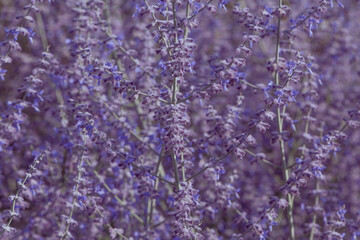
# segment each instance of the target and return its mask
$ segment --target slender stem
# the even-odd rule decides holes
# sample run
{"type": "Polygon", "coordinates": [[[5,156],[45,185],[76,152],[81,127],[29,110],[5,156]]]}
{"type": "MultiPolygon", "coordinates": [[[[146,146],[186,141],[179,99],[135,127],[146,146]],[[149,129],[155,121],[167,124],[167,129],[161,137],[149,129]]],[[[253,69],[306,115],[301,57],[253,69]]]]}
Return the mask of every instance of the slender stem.
{"type": "Polygon", "coordinates": [[[173,16],[173,20],[175,32],[175,43],[178,43],[177,26],[178,27],[177,23],[176,14],[176,2],[177,1],[173,0],[172,5],[173,16]]]}
{"type": "Polygon", "coordinates": [[[84,139],[79,161],[77,167],[78,165],[78,171],[76,179],[75,191],[73,193],[73,198],[70,212],[69,217],[66,222],[66,227],[64,232],[61,237],[62,240],[66,238],[69,232],[69,229],[71,224],[71,220],[74,212],[76,199],[76,195],[75,195],[78,191],[80,187],[80,181],[82,174],[82,170],[81,170],[84,158],[84,151],[86,142],[86,138],[84,136],[84,139]]]}
{"type": "Polygon", "coordinates": [[[169,184],[173,186],[175,186],[175,184],[161,177],[156,174],[152,173],[141,167],[133,163],[132,162],[132,166],[138,169],[148,173],[153,176],[164,182],[169,184]]]}
{"type": "MultiPolygon", "coordinates": [[[[63,127],[66,127],[68,123],[66,112],[64,110],[65,102],[61,91],[60,88],[57,87],[56,84],[50,81],[50,83],[54,89],[55,90],[55,94],[58,104],[59,102],[60,115],[61,119],[61,123],[63,127]]],[[[43,51],[49,51],[49,47],[50,47],[48,43],[47,36],[45,29],[45,27],[41,13],[37,13],[36,15],[37,23],[39,29],[41,41],[42,43],[43,51]]]]}
{"type": "MultiPolygon", "coordinates": [[[[115,231],[118,236],[122,239],[129,239],[123,235],[118,231],[117,230],[115,231]]],[[[104,216],[99,209],[96,208],[97,213],[105,220],[106,220],[104,216]]],[[[105,224],[110,228],[114,228],[108,223],[105,224]]]]}
{"type": "MultiPolygon", "coordinates": [[[[158,24],[157,24],[157,28],[160,34],[161,38],[161,39],[165,45],[168,53],[171,59],[172,59],[172,55],[170,49],[169,43],[166,40],[163,34],[163,32],[158,24]]],[[[158,20],[153,12],[152,11],[151,15],[153,19],[155,22],[156,24],[158,21],[158,20]]],[[[150,6],[146,0],[144,1],[147,7],[150,8],[150,6]]]]}
{"type": "Polygon", "coordinates": [[[253,88],[258,89],[259,87],[253,84],[248,82],[248,81],[242,79],[241,82],[253,88]]]}
{"type": "Polygon", "coordinates": [[[291,27],[288,31],[289,33],[300,26],[307,21],[310,17],[316,13],[319,9],[317,6],[313,11],[309,13],[307,17],[305,17],[302,21],[298,22],[295,26],[291,27]]]}
{"type": "Polygon", "coordinates": [[[212,163],[207,164],[207,165],[193,175],[186,180],[187,181],[189,181],[196,177],[202,173],[215,164],[219,162],[224,159],[232,153],[234,151],[229,151],[229,152],[225,154],[219,158],[217,159],[212,163]]]}
{"type": "MultiPolygon", "coordinates": [[[[171,182],[161,177],[156,174],[152,173],[152,172],[147,170],[142,167],[141,167],[134,163],[131,163],[131,166],[136,168],[153,176],[164,182],[165,182],[173,186],[174,186],[174,183],[171,182]]],[[[122,155],[118,153],[119,157],[124,158],[122,159],[127,158],[122,155]]],[[[94,131],[98,132],[99,130],[95,127],[94,126],[94,131]]],[[[115,148],[114,150],[113,148],[112,150],[116,152],[115,148]]]]}
{"type": "MultiPolygon", "coordinates": [[[[261,159],[261,161],[269,165],[279,169],[283,169],[281,167],[265,159],[261,159]]],[[[255,157],[257,156],[256,154],[251,151],[247,149],[245,149],[246,152],[255,157]]]]}
{"type": "Polygon", "coordinates": [[[40,13],[36,13],[37,24],[39,29],[40,36],[42,44],[42,46],[45,52],[48,47],[49,46],[45,30],[45,28],[41,12],[40,13]]]}
{"type": "MultiPolygon", "coordinates": [[[[265,159],[258,159],[261,161],[260,163],[264,170],[270,175],[274,176],[279,183],[282,184],[283,184],[283,180],[276,174],[274,169],[271,169],[264,166],[264,164],[267,164],[281,170],[282,168],[265,159]]],[[[247,153],[255,157],[257,156],[256,154],[251,151],[247,149],[244,149],[247,153]]]]}
{"type": "MultiPolygon", "coordinates": [[[[271,204],[268,210],[264,211],[264,212],[256,223],[261,223],[259,222],[263,221],[264,217],[263,217],[265,213],[269,213],[275,206],[277,202],[275,200],[275,202],[271,204]]],[[[243,238],[247,233],[251,231],[252,228],[249,227],[247,230],[242,233],[241,234],[243,238]]],[[[338,131],[343,132],[345,130],[348,125],[346,124],[344,125],[338,129],[340,130],[338,131]]],[[[293,181],[292,183],[288,185],[288,188],[291,188],[296,182],[297,181],[293,181]]],[[[304,171],[309,168],[309,165],[307,165],[303,171],[304,171]]],[[[290,195],[289,193],[286,195],[290,195]]]]}
{"type": "MultiPolygon", "coordinates": [[[[150,204],[150,206],[148,220],[147,222],[149,227],[151,226],[152,222],[153,214],[156,203],[156,199],[151,199],[150,204]]],[[[156,167],[156,174],[160,175],[161,177],[160,168],[163,157],[163,148],[160,154],[156,167]]],[[[155,192],[158,188],[159,186],[159,179],[156,179],[154,188],[155,192]]]]}
{"type": "MultiPolygon", "coordinates": [[[[186,181],[186,170],[184,165],[183,165],[181,171],[182,169],[182,180],[185,181],[186,181]]],[[[184,154],[185,153],[181,152],[181,159],[182,163],[184,163],[184,154]]]]}
{"type": "MultiPolygon", "coordinates": [[[[99,173],[94,169],[92,169],[93,172],[98,179],[100,183],[104,186],[107,191],[113,195],[115,199],[120,205],[125,206],[126,206],[126,202],[119,198],[113,191],[106,182],[102,181],[102,179],[99,173]]],[[[144,224],[144,222],[141,218],[141,217],[136,214],[133,210],[130,210],[130,214],[142,224],[144,224]]],[[[86,162],[90,167],[91,165],[91,164],[89,160],[86,160],[86,162]]]]}
{"type": "Polygon", "coordinates": [[[173,81],[172,92],[172,104],[175,104],[176,106],[177,101],[177,97],[176,97],[178,85],[177,87],[177,77],[174,77],[173,81]]]}
{"type": "MultiPolygon", "coordinates": [[[[288,181],[289,177],[289,171],[287,167],[287,164],[285,152],[285,145],[283,139],[280,139],[279,144],[280,142],[281,159],[282,163],[283,177],[286,183],[288,181]]],[[[291,240],[295,240],[295,231],[293,215],[293,199],[289,194],[288,196],[289,207],[288,210],[288,215],[290,224],[290,230],[291,240]]],[[[281,18],[282,17],[278,16],[277,31],[276,48],[276,52],[275,61],[277,65],[279,63],[280,45],[281,22],[281,18]]],[[[283,120],[281,116],[281,111],[280,107],[277,107],[277,116],[278,130],[281,135],[283,131],[283,120]]],[[[280,85],[280,79],[279,72],[277,69],[275,73],[275,77],[274,81],[276,85],[280,85]]],[[[279,8],[283,7],[282,6],[282,0],[279,0],[278,5],[279,8]]]]}
{"type": "Polygon", "coordinates": [[[310,108],[308,112],[306,122],[305,129],[305,133],[308,133],[309,127],[309,118],[311,114],[312,109],[310,108]]]}
{"type": "MultiPolygon", "coordinates": [[[[314,213],[312,224],[312,226],[309,240],[313,240],[315,233],[316,228],[315,226],[317,219],[317,215],[318,214],[314,213]]],[[[309,117],[311,113],[311,109],[310,107],[308,114],[308,116],[305,128],[306,134],[308,131],[308,125],[309,117]]],[[[317,177],[316,179],[316,187],[317,193],[320,188],[320,181],[317,177]]],[[[319,194],[316,195],[315,200],[315,206],[319,205],[319,194]]],[[[323,137],[323,128],[320,128],[320,137],[323,137]]]]}
{"type": "MultiPolygon", "coordinates": [[[[173,153],[172,152],[171,159],[172,157],[172,162],[174,173],[175,181],[175,185],[177,189],[180,189],[180,184],[179,173],[177,164],[176,155],[173,153]]],[[[174,105],[178,104],[177,103],[177,96],[178,86],[177,77],[175,76],[173,80],[172,89],[172,96],[171,103],[174,105]]],[[[172,5],[173,17],[173,21],[175,32],[176,32],[175,37],[175,44],[179,43],[178,42],[177,29],[176,10],[176,2],[177,1],[173,0],[172,5]]],[[[170,57],[172,58],[171,54],[170,57]]]]}
{"type": "MultiPolygon", "coordinates": [[[[208,84],[199,90],[194,90],[190,93],[188,97],[185,98],[178,101],[178,103],[181,103],[186,101],[190,99],[194,96],[195,92],[199,92],[204,91],[210,87],[217,81],[218,81],[218,78],[216,78],[213,80],[208,84]]],[[[225,70],[229,69],[233,63],[233,61],[232,61],[223,69],[225,70]]]]}
{"type": "MultiPolygon", "coordinates": [[[[155,81],[161,84],[162,83],[160,79],[159,79],[143,67],[140,63],[138,59],[136,59],[130,55],[126,49],[118,43],[117,39],[115,39],[113,33],[112,35],[111,30],[106,31],[106,32],[109,38],[108,40],[113,40],[113,41],[117,46],[118,49],[122,52],[138,67],[147,75],[153,78],[154,78],[155,81]]],[[[110,30],[110,25],[109,28],[110,30]]],[[[165,87],[167,87],[166,85],[165,87]]]]}
{"type": "Polygon", "coordinates": [[[175,185],[179,190],[180,188],[180,184],[179,175],[176,159],[176,155],[174,154],[172,154],[172,162],[174,170],[175,180],[175,185]]]}
{"type": "MultiPolygon", "coordinates": [[[[317,218],[316,212],[313,217],[312,226],[311,232],[309,240],[313,240],[315,232],[315,226],[317,218]]],[[[316,207],[319,203],[319,196],[317,193],[315,200],[315,205],[316,207]]],[[[316,189],[319,190],[320,186],[319,186],[320,184],[318,179],[316,179],[316,189]]]]}
{"type": "MultiPolygon", "coordinates": [[[[203,7],[199,9],[196,13],[191,16],[186,18],[188,21],[194,18],[195,17],[205,9],[207,8],[207,6],[214,0],[210,0],[206,3],[205,3],[203,7]]],[[[186,21],[182,21],[179,25],[180,28],[184,23],[186,21]]]]}
{"type": "MultiPolygon", "coordinates": [[[[177,77],[174,77],[172,87],[172,98],[171,103],[175,105],[176,105],[177,101],[177,92],[178,86],[177,81],[177,77]]],[[[177,1],[173,0],[172,5],[173,17],[173,21],[175,32],[176,32],[175,37],[175,44],[179,43],[178,42],[177,33],[177,28],[176,11],[176,2],[177,1]]]]}
{"type": "MultiPolygon", "coordinates": [[[[133,136],[142,143],[146,145],[146,147],[154,153],[159,156],[160,155],[155,149],[151,147],[149,143],[145,142],[138,134],[131,130],[129,130],[130,134],[133,136]]],[[[117,114],[117,113],[112,110],[111,109],[108,103],[106,102],[104,102],[104,104],[106,107],[111,113],[115,118],[116,120],[120,121],[120,117],[117,114]]]]}
{"type": "MultiPolygon", "coordinates": [[[[227,157],[228,156],[234,151],[234,148],[231,148],[228,152],[217,159],[208,164],[200,170],[186,180],[186,181],[190,181],[192,179],[196,177],[202,173],[215,164],[216,164],[227,157]]],[[[243,140],[238,143],[237,146],[240,146],[246,138],[247,137],[255,130],[255,126],[253,126],[245,135],[243,138],[243,140]]],[[[273,103],[271,103],[267,109],[268,110],[270,110],[273,105],[273,103]]]]}
{"type": "MultiPolygon", "coordinates": [[[[189,18],[190,10],[190,4],[189,0],[187,0],[186,13],[186,18],[189,18]]],[[[184,38],[187,39],[189,31],[189,29],[187,26],[185,29],[184,38]]]]}
{"type": "Polygon", "coordinates": [[[25,187],[26,189],[25,185],[31,176],[31,172],[32,172],[36,169],[36,165],[41,162],[44,156],[44,154],[41,155],[41,156],[35,159],[33,164],[31,165],[30,166],[29,171],[25,176],[24,180],[20,183],[15,195],[12,201],[11,214],[11,215],[5,227],[2,227],[2,229],[0,232],[0,238],[2,237],[6,230],[6,228],[9,228],[12,222],[14,217],[16,216],[15,211],[16,203],[20,196],[20,194],[25,187]]]}
{"type": "Polygon", "coordinates": [[[167,219],[165,219],[161,221],[160,222],[155,224],[151,227],[152,229],[156,228],[161,225],[167,221],[167,219]]]}
{"type": "Polygon", "coordinates": [[[110,4],[110,0],[105,0],[105,14],[107,23],[109,28],[110,28],[111,20],[110,4]]]}
{"type": "MultiPolygon", "coordinates": [[[[149,97],[150,95],[139,90],[135,90],[137,94],[149,97]]],[[[169,104],[169,102],[161,98],[157,98],[157,100],[158,100],[165,103],[165,104],[169,104]]],[[[114,74],[110,71],[106,70],[104,71],[110,75],[110,76],[114,74]]]]}

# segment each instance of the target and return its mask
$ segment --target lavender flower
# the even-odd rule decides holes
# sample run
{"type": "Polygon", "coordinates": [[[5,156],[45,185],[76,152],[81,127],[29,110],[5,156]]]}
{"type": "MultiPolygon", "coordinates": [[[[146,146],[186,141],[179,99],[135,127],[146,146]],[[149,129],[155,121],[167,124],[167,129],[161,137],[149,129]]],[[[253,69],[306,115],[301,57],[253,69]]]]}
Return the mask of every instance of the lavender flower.
{"type": "Polygon", "coordinates": [[[107,0],[61,1],[26,0],[22,1],[1,1],[0,9],[0,72],[0,239],[199,239],[356,239],[360,236],[359,169],[360,112],[359,61],[360,34],[358,20],[360,8],[357,0],[271,1],[185,0],[153,0],[111,1],[107,0]]]}

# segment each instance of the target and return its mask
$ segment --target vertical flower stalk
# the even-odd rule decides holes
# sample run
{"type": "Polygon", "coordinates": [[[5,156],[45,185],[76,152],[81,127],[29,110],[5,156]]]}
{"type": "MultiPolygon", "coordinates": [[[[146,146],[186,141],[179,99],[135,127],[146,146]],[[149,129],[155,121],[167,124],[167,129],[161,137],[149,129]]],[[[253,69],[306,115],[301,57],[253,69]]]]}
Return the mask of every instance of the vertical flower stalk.
{"type": "MultiPolygon", "coordinates": [[[[280,10],[282,9],[283,5],[282,0],[278,0],[278,9],[279,9],[277,25],[276,46],[275,62],[277,67],[276,71],[275,72],[275,77],[274,81],[277,86],[281,85],[280,84],[280,74],[278,66],[279,65],[280,53],[281,28],[281,15],[280,10]]],[[[285,182],[287,182],[289,178],[289,174],[286,157],[285,150],[285,146],[283,138],[279,138],[281,157],[283,176],[285,182]]],[[[288,200],[289,206],[287,211],[288,213],[289,222],[290,234],[292,240],[295,240],[295,230],[293,214],[293,203],[294,199],[292,196],[288,195],[288,200]]],[[[277,106],[277,121],[279,134],[282,135],[283,131],[283,120],[281,116],[281,111],[280,106],[277,106]]]]}
{"type": "Polygon", "coordinates": [[[82,181],[82,173],[84,170],[83,165],[82,167],[84,160],[84,153],[85,149],[86,139],[85,132],[82,137],[83,139],[83,146],[82,144],[78,162],[77,167],[78,172],[75,181],[76,183],[73,192],[73,197],[72,202],[70,207],[70,211],[69,215],[65,217],[65,221],[66,223],[64,232],[61,234],[59,234],[59,237],[63,240],[69,238],[73,238],[73,237],[69,230],[70,230],[70,226],[77,223],[73,218],[74,211],[76,206],[78,206],[76,202],[78,197],[82,195],[80,193],[79,191],[80,185],[82,181]]]}
{"type": "MultiPolygon", "coordinates": [[[[313,216],[311,229],[310,236],[309,240],[313,240],[314,238],[315,233],[316,231],[316,227],[317,215],[318,214],[314,213],[314,216],[313,216]]],[[[315,206],[318,206],[319,202],[319,194],[317,194],[315,198],[315,206]]],[[[319,179],[316,179],[316,190],[319,190],[320,188],[320,183],[319,179]]]]}
{"type": "Polygon", "coordinates": [[[17,201],[23,201],[23,199],[20,195],[22,191],[26,189],[26,183],[32,178],[32,174],[33,174],[37,171],[36,167],[39,163],[43,161],[44,155],[45,154],[42,154],[37,157],[35,157],[34,161],[30,166],[28,171],[25,175],[25,177],[23,181],[19,180],[18,183],[18,190],[17,190],[15,195],[13,195],[9,196],[9,200],[12,201],[12,204],[10,212],[10,217],[6,224],[1,226],[3,227],[2,228],[0,232],[0,237],[1,239],[3,235],[7,233],[16,232],[16,229],[10,226],[13,221],[14,218],[18,218],[21,216],[20,213],[16,212],[16,205],[17,201]]]}
{"type": "MultiPolygon", "coordinates": [[[[177,157],[175,153],[172,153],[172,157],[171,155],[173,167],[175,180],[175,184],[178,189],[180,188],[180,181],[178,168],[177,161],[177,157]]],[[[172,85],[172,96],[171,101],[172,105],[176,106],[177,102],[178,83],[177,76],[172,76],[174,77],[172,85]]],[[[178,44],[177,22],[176,15],[176,0],[173,0],[172,4],[173,18],[173,23],[175,31],[175,44],[178,44]]]]}

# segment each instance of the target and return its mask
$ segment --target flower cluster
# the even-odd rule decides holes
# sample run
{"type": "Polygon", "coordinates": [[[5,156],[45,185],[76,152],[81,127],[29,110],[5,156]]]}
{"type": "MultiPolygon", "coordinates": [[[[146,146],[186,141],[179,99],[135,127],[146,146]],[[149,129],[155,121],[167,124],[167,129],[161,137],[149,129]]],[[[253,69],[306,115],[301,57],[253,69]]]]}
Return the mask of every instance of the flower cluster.
{"type": "Polygon", "coordinates": [[[44,1],[40,0],[8,1],[0,3],[0,73],[0,239],[132,239],[182,239],[187,240],[246,239],[358,239],[360,235],[359,167],[360,117],[360,62],[359,0],[307,0],[299,1],[277,0],[135,0],[131,1],[83,0],[44,1]]]}

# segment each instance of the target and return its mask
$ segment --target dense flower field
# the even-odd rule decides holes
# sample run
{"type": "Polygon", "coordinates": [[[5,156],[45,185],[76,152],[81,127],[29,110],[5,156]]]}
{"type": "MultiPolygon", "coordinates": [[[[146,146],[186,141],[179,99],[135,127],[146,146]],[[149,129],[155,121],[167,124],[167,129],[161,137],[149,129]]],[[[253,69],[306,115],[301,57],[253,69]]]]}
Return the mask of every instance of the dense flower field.
{"type": "Polygon", "coordinates": [[[303,239],[360,239],[360,21],[360,0],[59,0],[0,0],[0,239],[99,239],[217,240],[264,239],[288,240],[303,239]]]}

